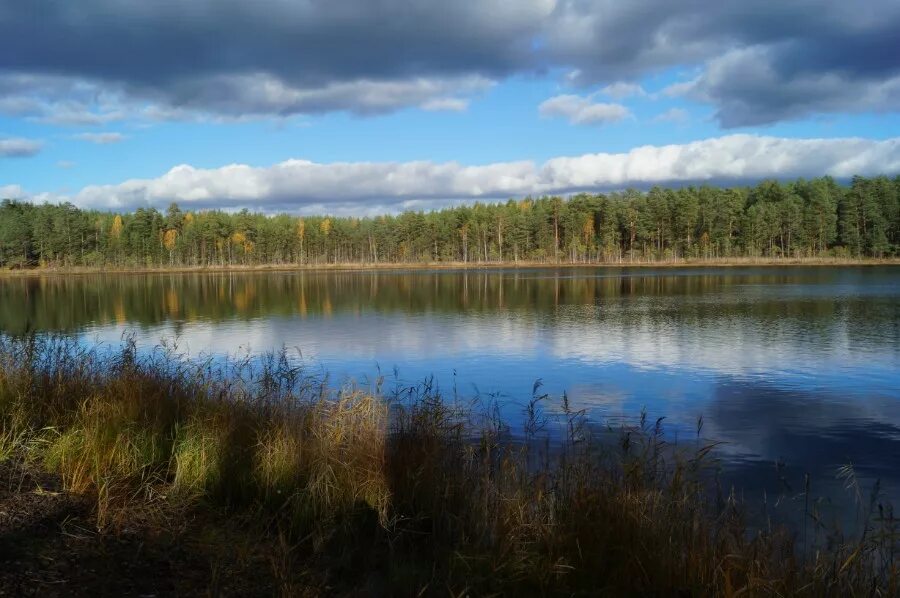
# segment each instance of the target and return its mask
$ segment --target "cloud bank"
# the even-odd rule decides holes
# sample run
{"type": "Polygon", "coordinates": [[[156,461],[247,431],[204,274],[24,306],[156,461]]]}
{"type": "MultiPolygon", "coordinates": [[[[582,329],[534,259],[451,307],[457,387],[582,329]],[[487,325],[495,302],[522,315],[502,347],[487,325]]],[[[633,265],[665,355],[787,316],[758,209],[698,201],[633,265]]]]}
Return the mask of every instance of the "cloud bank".
{"type": "Polygon", "coordinates": [[[837,111],[897,111],[900,100],[900,4],[893,0],[849,2],[842,0],[722,0],[712,4],[702,0],[539,0],[371,1],[197,0],[141,2],[114,0],[0,0],[0,111],[54,123],[101,124],[125,118],[251,118],[342,111],[366,115],[412,107],[459,110],[469,96],[513,75],[569,71],[568,82],[578,86],[603,85],[613,99],[641,93],[636,82],[646,75],[675,67],[700,69],[690,86],[691,97],[711,104],[724,127],[760,124],[837,111]]]}
{"type": "Polygon", "coordinates": [[[370,214],[407,209],[431,208],[456,202],[584,191],[599,191],[664,184],[727,183],[752,183],[765,178],[813,177],[825,174],[844,179],[854,175],[900,174],[900,137],[880,141],[857,138],[823,139],[794,139],[749,135],[731,135],[679,145],[641,146],[624,153],[601,153],[553,158],[541,164],[525,161],[469,166],[453,162],[351,162],[322,164],[304,160],[289,160],[266,168],[235,164],[213,169],[201,169],[186,165],[177,166],[158,178],[129,180],[117,185],[89,186],[71,196],[44,194],[28,195],[18,187],[0,188],[8,196],[28,198],[34,202],[66,200],[87,208],[127,210],[146,205],[164,208],[172,200],[192,209],[245,207],[267,212],[370,214]]]}
{"type": "Polygon", "coordinates": [[[900,106],[900,37],[896,33],[900,24],[900,4],[892,0],[867,0],[858,4],[831,0],[753,1],[727,0],[711,3],[701,0],[639,0],[631,2],[610,2],[606,0],[564,0],[557,4],[546,46],[555,63],[571,65],[578,70],[574,80],[584,84],[637,79],[638,75],[673,66],[698,67],[701,74],[690,82],[691,98],[714,105],[719,123],[725,128],[764,124],[828,112],[897,111],[900,106]]]}

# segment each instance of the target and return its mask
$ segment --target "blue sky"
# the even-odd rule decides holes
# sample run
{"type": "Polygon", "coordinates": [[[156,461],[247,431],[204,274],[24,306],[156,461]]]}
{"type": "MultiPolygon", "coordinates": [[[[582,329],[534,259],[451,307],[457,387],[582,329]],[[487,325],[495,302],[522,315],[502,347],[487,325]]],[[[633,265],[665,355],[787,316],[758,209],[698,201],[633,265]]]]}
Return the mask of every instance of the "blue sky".
{"type": "Polygon", "coordinates": [[[199,207],[248,208],[268,211],[361,213],[438,205],[454,200],[497,199],[519,195],[710,181],[752,182],[763,177],[900,173],[900,46],[896,34],[900,11],[894,3],[868,0],[850,14],[838,2],[753,3],[725,2],[715,10],[693,1],[642,0],[619,6],[596,0],[461,1],[453,7],[421,1],[415,20],[404,18],[409,5],[399,1],[308,3],[301,9],[276,0],[255,2],[251,11],[236,1],[161,3],[139,11],[114,0],[86,0],[76,8],[51,0],[28,3],[0,0],[0,193],[36,201],[69,201],[89,207],[125,209],[174,201],[199,207]]]}

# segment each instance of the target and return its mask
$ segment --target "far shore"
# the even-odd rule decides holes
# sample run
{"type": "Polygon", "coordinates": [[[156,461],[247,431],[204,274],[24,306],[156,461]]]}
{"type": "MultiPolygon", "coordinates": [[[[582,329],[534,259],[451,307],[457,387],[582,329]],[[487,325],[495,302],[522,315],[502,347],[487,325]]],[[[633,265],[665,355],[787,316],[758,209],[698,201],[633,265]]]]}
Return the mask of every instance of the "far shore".
{"type": "Polygon", "coordinates": [[[429,270],[461,270],[536,269],[559,268],[665,268],[775,266],[871,266],[900,265],[900,257],[884,258],[844,258],[812,257],[808,258],[730,258],[684,259],[657,261],[642,260],[638,261],[576,262],[503,261],[490,262],[332,263],[184,266],[125,267],[54,267],[23,269],[0,269],[0,277],[14,277],[70,275],[117,274],[163,274],[196,273],[348,271],[429,270]]]}

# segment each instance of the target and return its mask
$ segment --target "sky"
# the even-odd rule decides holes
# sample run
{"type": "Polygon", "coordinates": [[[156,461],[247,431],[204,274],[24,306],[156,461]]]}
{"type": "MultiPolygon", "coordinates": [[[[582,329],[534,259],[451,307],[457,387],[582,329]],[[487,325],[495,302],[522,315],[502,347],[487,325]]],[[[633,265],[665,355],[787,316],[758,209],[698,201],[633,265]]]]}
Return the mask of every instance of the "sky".
{"type": "Polygon", "coordinates": [[[127,210],[176,202],[187,208],[362,215],[522,196],[708,183],[750,184],[766,178],[900,174],[900,3],[895,0],[721,0],[716,3],[698,0],[177,0],[0,0],[0,196],[39,202],[68,201],[86,209],[127,210]]]}

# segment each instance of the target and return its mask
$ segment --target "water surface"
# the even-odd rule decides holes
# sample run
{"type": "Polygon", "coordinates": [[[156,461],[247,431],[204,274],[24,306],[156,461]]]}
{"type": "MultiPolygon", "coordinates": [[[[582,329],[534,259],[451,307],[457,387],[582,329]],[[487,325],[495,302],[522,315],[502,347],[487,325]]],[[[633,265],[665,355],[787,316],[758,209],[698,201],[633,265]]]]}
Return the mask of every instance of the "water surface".
{"type": "Polygon", "coordinates": [[[840,489],[833,476],[837,465],[852,463],[869,483],[878,477],[895,498],[900,490],[900,267],[590,268],[523,270],[320,272],[111,275],[4,279],[0,283],[0,329],[8,333],[56,331],[114,344],[130,330],[144,346],[174,337],[189,355],[258,352],[288,346],[310,367],[328,373],[333,381],[356,380],[363,384],[383,373],[391,384],[413,384],[432,374],[446,394],[493,396],[510,419],[517,419],[538,378],[551,395],[565,393],[597,423],[633,418],[645,407],[650,417],[667,416],[670,439],[691,442],[699,415],[704,417],[703,437],[725,441],[719,452],[727,477],[752,491],[797,492],[804,473],[810,473],[823,493],[840,489]],[[775,462],[787,464],[779,474],[775,462]]]}

